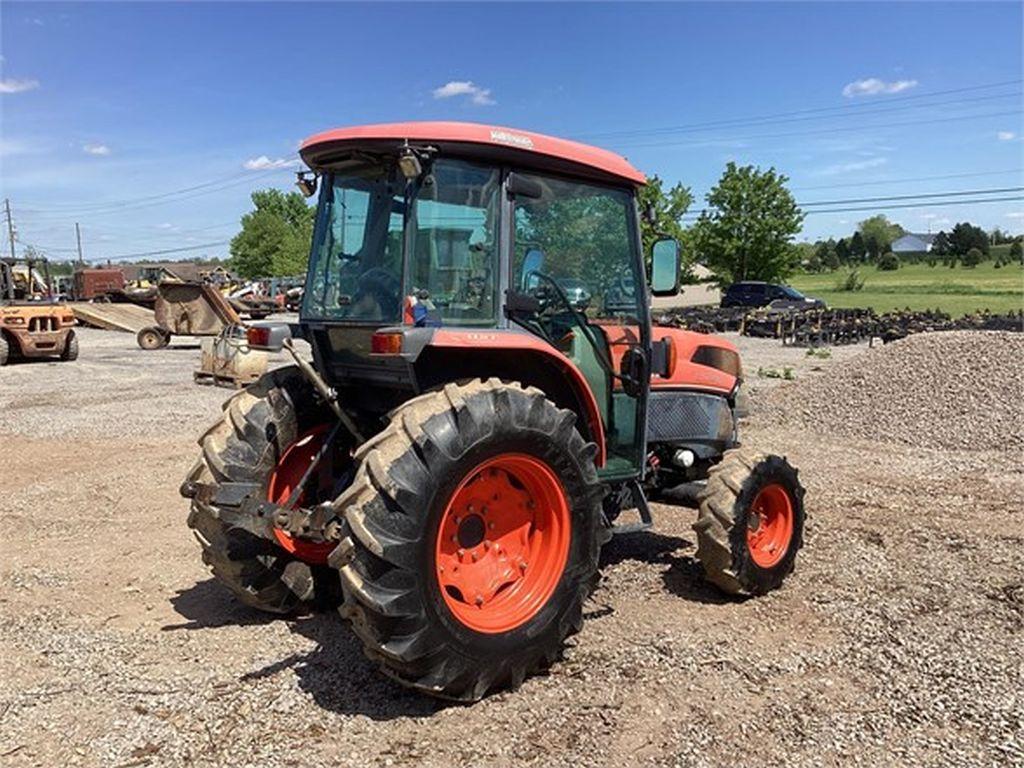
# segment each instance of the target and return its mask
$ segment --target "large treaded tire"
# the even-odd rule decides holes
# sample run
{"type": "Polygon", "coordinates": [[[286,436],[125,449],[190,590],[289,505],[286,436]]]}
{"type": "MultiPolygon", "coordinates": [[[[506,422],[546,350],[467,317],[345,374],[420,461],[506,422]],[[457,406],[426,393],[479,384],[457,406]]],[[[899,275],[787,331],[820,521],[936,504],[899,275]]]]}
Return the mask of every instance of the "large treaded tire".
{"type": "Polygon", "coordinates": [[[805,517],[803,502],[805,490],[799,483],[797,470],[783,457],[736,449],[725,452],[721,461],[710,469],[706,487],[698,494],[699,514],[693,527],[697,535],[697,558],[703,566],[706,578],[726,593],[740,595],[761,595],[778,588],[793,569],[798,551],[802,546],[805,517]],[[787,551],[778,563],[769,568],[760,567],[752,558],[747,541],[748,522],[752,505],[759,492],[768,484],[777,484],[785,488],[792,504],[793,528],[787,551]]]}
{"type": "MultiPolygon", "coordinates": [[[[316,410],[312,389],[295,366],[272,371],[225,403],[223,417],[200,438],[201,454],[185,483],[214,484],[228,482],[260,484],[265,496],[268,481],[281,456],[303,430],[325,419],[324,414],[316,410]]],[[[203,560],[211,569],[215,577],[246,604],[267,612],[285,614],[308,608],[334,607],[339,599],[336,577],[331,569],[309,565],[295,558],[278,545],[269,526],[261,535],[226,524],[216,506],[193,497],[188,522],[201,546],[203,560]]]]}
{"type": "Polygon", "coordinates": [[[565,639],[582,628],[582,606],[597,584],[599,547],[603,537],[601,507],[603,493],[594,464],[596,445],[586,443],[575,427],[575,414],[554,405],[541,391],[492,379],[455,385],[416,398],[394,410],[388,427],[357,450],[358,471],[353,484],[335,501],[351,532],[329,558],[339,569],[344,600],[341,611],[363,643],[366,654],[400,683],[431,695],[459,701],[476,701],[493,689],[518,687],[527,676],[547,668],[561,656],[565,639]],[[557,476],[569,504],[571,527],[568,559],[550,599],[524,623],[500,634],[477,632],[458,620],[445,603],[434,569],[438,523],[457,485],[480,463],[509,452],[527,454],[546,463],[557,476]]]}

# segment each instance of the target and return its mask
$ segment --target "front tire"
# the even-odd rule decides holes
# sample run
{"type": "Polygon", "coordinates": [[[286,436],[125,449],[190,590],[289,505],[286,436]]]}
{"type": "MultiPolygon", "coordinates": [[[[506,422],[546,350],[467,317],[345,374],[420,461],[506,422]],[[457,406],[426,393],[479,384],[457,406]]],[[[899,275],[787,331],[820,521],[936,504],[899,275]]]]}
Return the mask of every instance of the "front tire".
{"type": "Polygon", "coordinates": [[[703,566],[706,578],[728,594],[761,595],[780,587],[788,574],[792,572],[798,551],[802,547],[805,518],[803,502],[805,490],[799,483],[797,470],[782,456],[749,453],[740,449],[726,451],[721,461],[710,469],[707,484],[699,495],[699,514],[694,526],[697,537],[697,558],[703,566]]]}
{"type": "Polygon", "coordinates": [[[0,366],[6,365],[10,358],[10,347],[9,343],[2,333],[0,333],[0,366]]]}
{"type": "Polygon", "coordinates": [[[77,359],[79,354],[79,346],[77,336],[71,331],[60,356],[61,361],[73,361],[77,359]]]}
{"type": "Polygon", "coordinates": [[[358,473],[351,487],[337,500],[350,532],[330,558],[339,569],[344,597],[342,615],[349,619],[368,656],[399,682],[430,695],[472,702],[495,689],[515,686],[560,658],[565,639],[582,628],[582,605],[597,584],[599,547],[602,539],[601,490],[594,464],[596,446],[586,443],[575,427],[575,414],[555,407],[539,390],[493,380],[456,385],[413,399],[393,412],[390,426],[357,450],[358,473]]]}

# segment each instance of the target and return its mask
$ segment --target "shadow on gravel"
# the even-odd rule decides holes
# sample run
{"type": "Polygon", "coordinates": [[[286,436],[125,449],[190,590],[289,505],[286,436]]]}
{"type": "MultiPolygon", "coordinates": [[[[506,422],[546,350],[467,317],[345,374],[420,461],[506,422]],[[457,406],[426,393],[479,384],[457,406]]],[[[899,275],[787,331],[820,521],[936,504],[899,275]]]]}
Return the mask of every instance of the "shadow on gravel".
{"type": "Polygon", "coordinates": [[[296,675],[298,687],[310,694],[320,707],[342,714],[361,714],[375,720],[388,720],[400,717],[427,716],[446,707],[446,703],[412,693],[387,678],[364,655],[360,643],[335,610],[294,618],[265,614],[241,603],[212,578],[177,593],[170,601],[175,610],[188,621],[163,626],[162,631],[213,629],[229,625],[252,626],[284,621],[291,631],[314,642],[317,646],[308,652],[293,653],[241,677],[241,681],[269,678],[289,669],[296,675]]]}
{"type": "Polygon", "coordinates": [[[210,578],[186,589],[180,590],[169,600],[175,611],[188,621],[178,624],[169,624],[162,627],[162,631],[208,629],[232,625],[239,626],[260,625],[279,620],[279,617],[260,612],[241,603],[214,579],[210,578]]]}
{"type": "Polygon", "coordinates": [[[702,566],[691,556],[677,553],[683,549],[693,551],[694,543],[681,537],[661,534],[650,531],[616,536],[602,549],[600,563],[602,569],[628,560],[655,565],[669,565],[661,575],[666,589],[673,594],[686,600],[707,604],[723,604],[736,601],[725,595],[704,580],[702,566]]]}

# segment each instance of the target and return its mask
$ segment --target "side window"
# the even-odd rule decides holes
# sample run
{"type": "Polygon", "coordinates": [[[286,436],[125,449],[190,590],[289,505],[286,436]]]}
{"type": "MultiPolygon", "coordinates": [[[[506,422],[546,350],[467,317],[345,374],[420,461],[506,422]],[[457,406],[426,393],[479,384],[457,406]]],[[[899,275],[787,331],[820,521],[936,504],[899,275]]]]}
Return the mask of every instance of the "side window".
{"type": "Polygon", "coordinates": [[[762,284],[753,284],[748,286],[749,293],[752,297],[759,298],[765,296],[766,290],[766,285],[762,284]]]}
{"type": "Polygon", "coordinates": [[[511,284],[519,287],[529,282],[525,271],[537,270],[551,277],[574,306],[592,319],[612,319],[635,322],[638,311],[637,287],[641,282],[636,272],[638,260],[634,257],[635,243],[630,223],[633,210],[632,198],[624,191],[536,176],[532,178],[540,184],[543,194],[537,199],[518,198],[515,207],[515,245],[513,254],[511,284]]]}

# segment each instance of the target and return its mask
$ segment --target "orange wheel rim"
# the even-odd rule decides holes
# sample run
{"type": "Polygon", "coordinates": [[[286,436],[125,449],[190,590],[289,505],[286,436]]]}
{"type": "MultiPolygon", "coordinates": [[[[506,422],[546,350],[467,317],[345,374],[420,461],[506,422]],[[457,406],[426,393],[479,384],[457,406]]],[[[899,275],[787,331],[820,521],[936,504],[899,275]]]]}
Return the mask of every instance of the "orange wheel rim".
{"type": "Polygon", "coordinates": [[[502,633],[517,628],[533,618],[548,601],[561,579],[567,561],[571,534],[571,518],[568,501],[558,478],[546,463],[527,455],[509,453],[490,459],[470,471],[454,492],[440,520],[435,555],[436,578],[447,607],[460,623],[480,633],[502,633]]]}
{"type": "MultiPolygon", "coordinates": [[[[322,447],[328,431],[328,425],[320,425],[304,433],[287,449],[269,479],[267,495],[269,501],[279,505],[286,504],[295,488],[302,479],[314,458],[322,447]]],[[[307,563],[323,565],[327,563],[327,557],[337,544],[332,542],[316,542],[293,536],[281,528],[274,527],[273,532],[278,544],[284,549],[307,563]]],[[[305,503],[307,494],[304,490],[295,505],[301,506],[305,503]]],[[[320,481],[327,480],[321,463],[320,481]]]]}
{"type": "Polygon", "coordinates": [[[755,564],[762,568],[770,568],[778,564],[785,556],[788,551],[794,528],[794,514],[792,500],[787,490],[781,484],[773,483],[764,486],[756,495],[748,517],[747,540],[748,549],[755,564]]]}

